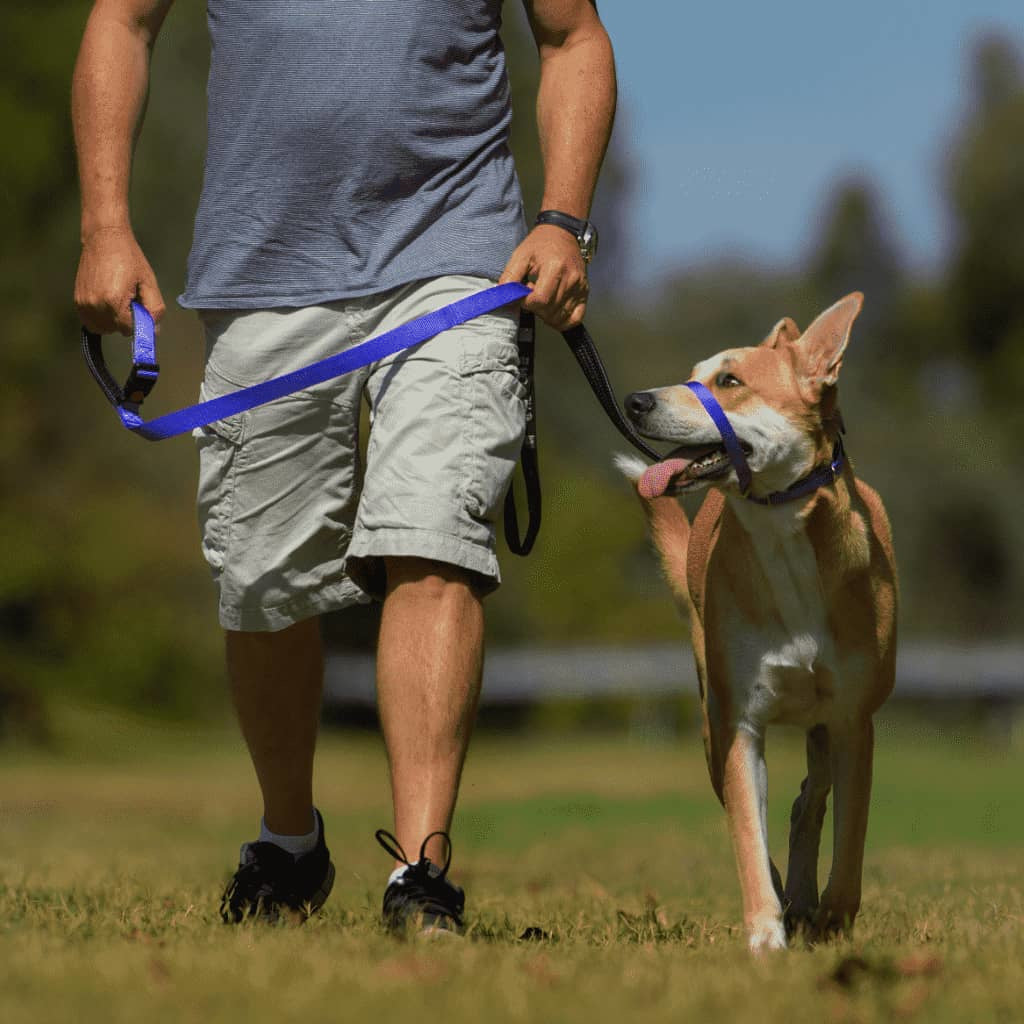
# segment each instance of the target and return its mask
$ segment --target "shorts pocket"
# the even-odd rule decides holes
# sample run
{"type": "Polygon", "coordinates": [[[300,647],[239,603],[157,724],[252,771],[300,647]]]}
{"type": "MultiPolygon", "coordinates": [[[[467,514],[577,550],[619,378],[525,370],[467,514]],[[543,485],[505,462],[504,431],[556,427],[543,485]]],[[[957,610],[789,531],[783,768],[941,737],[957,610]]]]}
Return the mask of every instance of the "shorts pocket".
{"type": "MultiPolygon", "coordinates": [[[[193,430],[192,434],[199,456],[197,506],[202,552],[216,579],[222,572],[231,537],[234,497],[239,451],[246,429],[246,414],[240,413],[193,430]]],[[[200,390],[200,402],[231,392],[235,387],[226,383],[208,368],[206,376],[200,390]]]]}
{"type": "MultiPolygon", "coordinates": [[[[205,432],[215,434],[227,442],[237,446],[243,442],[249,418],[246,411],[222,418],[193,431],[193,437],[198,441],[199,435],[205,432]]],[[[222,377],[213,367],[208,364],[200,390],[200,403],[219,398],[240,390],[239,386],[222,377]]]]}
{"type": "Polygon", "coordinates": [[[459,371],[462,378],[471,379],[484,374],[488,377],[487,386],[524,401],[527,388],[519,376],[519,357],[518,346],[513,342],[497,344],[492,343],[486,352],[471,351],[464,354],[460,362],[459,371]]]}
{"type": "Polygon", "coordinates": [[[465,376],[463,384],[467,404],[466,439],[469,446],[467,471],[464,480],[464,496],[467,510],[473,518],[493,521],[520,456],[525,430],[525,390],[516,373],[503,368],[482,368],[465,376]]]}

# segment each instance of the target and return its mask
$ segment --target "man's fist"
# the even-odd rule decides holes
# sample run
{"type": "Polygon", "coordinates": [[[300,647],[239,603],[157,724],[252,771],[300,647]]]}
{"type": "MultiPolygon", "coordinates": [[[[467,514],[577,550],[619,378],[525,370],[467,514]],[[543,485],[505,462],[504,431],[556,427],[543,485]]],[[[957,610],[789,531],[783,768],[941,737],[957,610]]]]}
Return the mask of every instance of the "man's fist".
{"type": "Polygon", "coordinates": [[[523,308],[536,314],[547,324],[558,331],[564,331],[580,323],[584,317],[589,290],[585,264],[576,241],[570,233],[555,225],[542,224],[535,227],[513,253],[498,283],[524,282],[532,287],[532,294],[522,301],[523,308]]]}
{"type": "Polygon", "coordinates": [[[130,227],[98,228],[84,239],[75,286],[74,300],[82,323],[90,330],[99,334],[118,332],[130,336],[132,329],[130,302],[136,298],[149,310],[157,325],[165,312],[165,305],[153,271],[138,244],[130,227]]]}

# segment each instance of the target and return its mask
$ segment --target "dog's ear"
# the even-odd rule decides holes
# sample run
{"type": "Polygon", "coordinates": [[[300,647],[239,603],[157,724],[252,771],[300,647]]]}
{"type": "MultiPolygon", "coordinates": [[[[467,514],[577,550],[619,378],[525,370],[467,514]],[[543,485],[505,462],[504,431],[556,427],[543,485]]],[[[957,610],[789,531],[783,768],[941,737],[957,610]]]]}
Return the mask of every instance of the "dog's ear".
{"type": "Polygon", "coordinates": [[[790,317],[780,319],[761,344],[763,347],[776,348],[781,343],[796,341],[800,336],[799,328],[790,317]]]}
{"type": "Polygon", "coordinates": [[[798,371],[803,383],[811,393],[812,400],[819,400],[824,389],[835,386],[853,323],[862,308],[863,294],[854,291],[820,314],[794,345],[798,371]]]}

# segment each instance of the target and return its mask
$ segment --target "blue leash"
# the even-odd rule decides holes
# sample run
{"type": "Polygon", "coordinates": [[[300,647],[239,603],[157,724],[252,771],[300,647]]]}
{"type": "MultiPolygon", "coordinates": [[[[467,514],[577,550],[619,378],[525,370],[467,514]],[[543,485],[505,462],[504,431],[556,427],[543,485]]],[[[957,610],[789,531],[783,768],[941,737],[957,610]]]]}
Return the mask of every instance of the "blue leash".
{"type": "Polygon", "coordinates": [[[128,430],[150,441],[158,441],[179,435],[337,377],[423,342],[451,328],[526,297],[531,291],[520,283],[508,283],[488,288],[429,313],[344,351],[297,370],[226,395],[180,409],[147,422],[139,416],[139,408],[159,377],[153,318],[141,303],[131,302],[133,325],[132,367],[124,386],[118,386],[103,359],[101,336],[82,328],[82,343],[86,362],[93,376],[128,430]]]}

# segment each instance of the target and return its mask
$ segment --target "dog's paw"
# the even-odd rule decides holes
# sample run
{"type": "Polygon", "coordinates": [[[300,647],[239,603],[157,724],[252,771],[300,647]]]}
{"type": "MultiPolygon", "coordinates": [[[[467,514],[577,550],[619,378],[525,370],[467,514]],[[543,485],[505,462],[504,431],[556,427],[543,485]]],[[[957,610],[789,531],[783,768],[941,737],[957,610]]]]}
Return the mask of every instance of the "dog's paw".
{"type": "Polygon", "coordinates": [[[748,925],[748,947],[752,953],[757,954],[786,949],[787,945],[786,931],[783,921],[779,918],[772,918],[753,922],[748,925]]]}
{"type": "Polygon", "coordinates": [[[616,468],[626,476],[631,481],[635,483],[640,479],[647,467],[646,463],[638,457],[625,453],[619,453],[614,456],[614,461],[616,468]]]}

